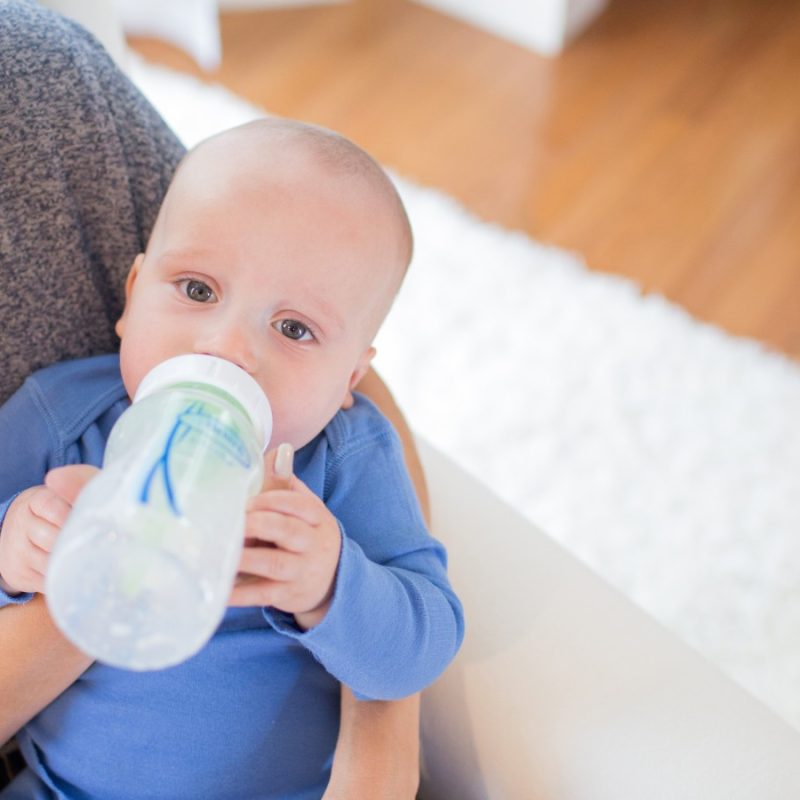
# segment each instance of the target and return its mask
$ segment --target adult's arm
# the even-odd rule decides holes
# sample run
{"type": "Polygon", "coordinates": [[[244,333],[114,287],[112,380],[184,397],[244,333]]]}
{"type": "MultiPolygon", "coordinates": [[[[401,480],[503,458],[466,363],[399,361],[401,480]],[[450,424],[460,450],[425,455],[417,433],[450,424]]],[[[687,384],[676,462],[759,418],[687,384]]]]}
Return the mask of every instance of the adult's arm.
{"type": "Polygon", "coordinates": [[[119,344],[112,327],[123,309],[125,277],[135,254],[143,251],[162,198],[184,148],[150,104],[117,67],[100,44],[81,27],[32,1],[2,0],[0,15],[0,273],[3,289],[0,295],[0,403],[4,402],[34,369],[64,360],[115,351],[119,344]]]}
{"type": "MultiPolygon", "coordinates": [[[[375,800],[396,800],[415,797],[419,783],[419,729],[420,695],[416,694],[404,699],[390,702],[357,700],[348,687],[342,687],[341,702],[341,723],[330,783],[323,800],[345,800],[356,797],[369,797],[375,800]]],[[[430,523],[428,492],[424,474],[412,434],[403,415],[386,385],[372,368],[359,384],[358,390],[371,399],[392,423],[401,439],[406,464],[426,521],[430,523]]]]}
{"type": "Polygon", "coordinates": [[[359,701],[347,687],[342,687],[341,700],[341,723],[333,764],[331,779],[323,800],[350,800],[367,797],[371,800],[413,800],[419,785],[419,694],[395,701],[359,701]]]}
{"type": "Polygon", "coordinates": [[[415,489],[425,521],[430,525],[430,508],[427,485],[420,458],[412,434],[404,417],[394,398],[386,385],[374,369],[370,369],[356,388],[374,402],[393,425],[401,440],[406,467],[415,489]]]}
{"type": "Polygon", "coordinates": [[[0,649],[0,706],[3,710],[0,720],[0,742],[5,742],[24,724],[76,680],[91,665],[91,659],[77,649],[62,636],[50,618],[44,599],[41,594],[25,605],[9,606],[0,611],[0,635],[3,645],[0,649]]]}
{"type": "MultiPolygon", "coordinates": [[[[4,742],[76,680],[92,664],[92,659],[73,646],[60,632],[51,619],[43,595],[38,595],[25,605],[10,605],[0,610],[0,639],[3,643],[0,653],[0,706],[3,710],[0,720],[0,742],[4,742]]],[[[71,504],[88,480],[95,474],[96,469],[89,466],[73,466],[51,472],[46,480],[49,486],[71,504]]]]}

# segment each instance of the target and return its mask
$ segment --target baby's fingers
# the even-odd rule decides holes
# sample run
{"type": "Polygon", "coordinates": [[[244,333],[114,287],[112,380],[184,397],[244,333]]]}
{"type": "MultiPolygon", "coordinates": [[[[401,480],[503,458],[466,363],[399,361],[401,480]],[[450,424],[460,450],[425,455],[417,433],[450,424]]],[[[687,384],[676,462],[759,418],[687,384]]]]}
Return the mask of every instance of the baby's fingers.
{"type": "Polygon", "coordinates": [[[42,519],[43,520],[34,520],[28,531],[28,540],[34,546],[31,551],[38,551],[43,553],[44,557],[51,552],[57,537],[60,530],[60,526],[54,525],[42,519]]]}
{"type": "Polygon", "coordinates": [[[280,584],[272,581],[245,574],[240,576],[231,593],[228,604],[235,607],[262,607],[274,605],[280,593],[280,584]]]}
{"type": "Polygon", "coordinates": [[[296,554],[277,548],[256,547],[243,549],[238,571],[244,576],[249,575],[281,582],[295,580],[300,573],[301,565],[299,558],[296,554]]]}
{"type": "Polygon", "coordinates": [[[84,487],[99,471],[97,467],[89,465],[69,465],[56,468],[47,473],[44,484],[62,498],[69,504],[73,504],[84,487]]]}
{"type": "Polygon", "coordinates": [[[37,583],[37,587],[33,591],[43,592],[44,576],[46,573],[49,557],[49,553],[37,546],[30,546],[26,553],[26,565],[29,573],[37,583]]]}
{"type": "Polygon", "coordinates": [[[35,517],[57,528],[62,527],[71,510],[71,506],[61,497],[53,491],[47,488],[43,488],[32,495],[29,505],[30,510],[35,517]]]}
{"type": "Polygon", "coordinates": [[[319,499],[309,491],[304,492],[292,490],[272,490],[255,496],[248,501],[247,508],[248,515],[257,512],[273,512],[297,518],[313,526],[319,525],[322,520],[324,507],[319,499]]]}
{"type": "Polygon", "coordinates": [[[16,538],[12,541],[7,542],[2,555],[2,579],[4,583],[3,588],[15,592],[44,592],[44,577],[47,567],[49,553],[36,544],[37,541],[47,541],[51,542],[55,539],[42,529],[49,527],[48,523],[41,522],[32,524],[25,532],[25,536],[16,538]]]}
{"type": "Polygon", "coordinates": [[[270,511],[252,511],[247,514],[245,532],[246,539],[269,543],[296,553],[307,551],[313,543],[313,531],[305,521],[294,517],[270,511]]]}

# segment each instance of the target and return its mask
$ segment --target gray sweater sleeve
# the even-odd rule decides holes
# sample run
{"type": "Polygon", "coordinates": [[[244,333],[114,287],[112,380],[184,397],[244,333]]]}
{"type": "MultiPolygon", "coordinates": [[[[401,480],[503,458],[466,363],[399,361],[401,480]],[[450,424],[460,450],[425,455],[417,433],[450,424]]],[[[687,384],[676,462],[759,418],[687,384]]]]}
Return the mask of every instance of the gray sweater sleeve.
{"type": "Polygon", "coordinates": [[[114,63],[99,43],[84,29],[30,0],[4,0],[0,20],[0,327],[0,404],[13,392],[34,369],[61,360],[114,351],[119,346],[112,327],[122,310],[124,278],[136,254],[144,249],[164,192],[185,149],[163,121],[114,63]]]}

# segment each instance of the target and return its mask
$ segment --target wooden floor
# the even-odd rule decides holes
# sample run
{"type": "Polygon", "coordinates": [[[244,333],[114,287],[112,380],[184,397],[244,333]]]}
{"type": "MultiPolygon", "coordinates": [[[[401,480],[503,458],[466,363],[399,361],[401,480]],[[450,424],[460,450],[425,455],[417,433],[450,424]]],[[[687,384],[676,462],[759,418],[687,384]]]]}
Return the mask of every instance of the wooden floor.
{"type": "Polygon", "coordinates": [[[155,41],[137,40],[134,45],[149,58],[216,81],[273,112],[333,127],[357,141],[384,163],[420,183],[439,187],[485,218],[583,254],[591,268],[630,276],[646,290],[663,293],[697,316],[800,359],[800,2],[791,0],[612,0],[608,11],[559,58],[549,60],[407,0],[356,0],[340,5],[262,12],[227,12],[222,18],[224,62],[219,72],[204,76],[185,55],[155,41]]]}

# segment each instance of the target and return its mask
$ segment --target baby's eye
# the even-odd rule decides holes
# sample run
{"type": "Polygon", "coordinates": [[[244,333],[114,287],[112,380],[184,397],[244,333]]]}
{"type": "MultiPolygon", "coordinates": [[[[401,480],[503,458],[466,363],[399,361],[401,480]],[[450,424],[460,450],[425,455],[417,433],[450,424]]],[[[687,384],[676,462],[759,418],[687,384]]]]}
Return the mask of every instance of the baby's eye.
{"type": "Polygon", "coordinates": [[[314,335],[306,325],[299,321],[291,319],[284,319],[276,322],[275,327],[281,334],[290,339],[298,341],[308,341],[314,339],[314,335]]]}
{"type": "Polygon", "coordinates": [[[184,291],[187,297],[192,300],[199,303],[206,303],[211,302],[216,299],[214,292],[207,284],[201,281],[192,279],[183,282],[184,286],[184,291]]]}

